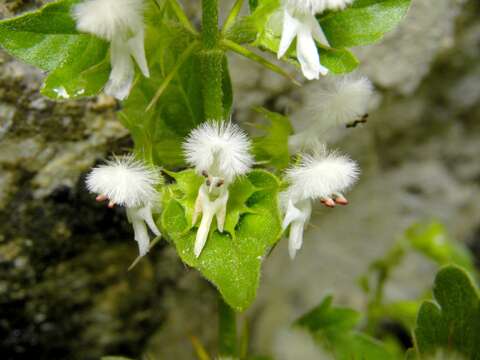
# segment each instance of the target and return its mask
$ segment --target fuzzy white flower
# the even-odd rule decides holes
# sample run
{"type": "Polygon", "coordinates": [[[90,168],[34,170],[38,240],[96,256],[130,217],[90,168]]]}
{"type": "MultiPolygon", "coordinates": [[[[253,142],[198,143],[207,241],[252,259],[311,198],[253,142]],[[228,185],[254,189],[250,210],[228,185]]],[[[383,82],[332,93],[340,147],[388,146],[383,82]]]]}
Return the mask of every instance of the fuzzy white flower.
{"type": "Polygon", "coordinates": [[[205,171],[210,175],[222,177],[225,182],[229,183],[237,176],[242,175],[249,171],[253,163],[253,158],[250,152],[251,143],[246,133],[238,126],[230,122],[205,122],[191,132],[183,145],[186,159],[189,164],[195,167],[199,174],[205,171]]]}
{"type": "Polygon", "coordinates": [[[293,135],[289,139],[289,147],[292,152],[313,148],[320,138],[324,136],[328,131],[334,127],[348,124],[356,121],[360,121],[367,115],[369,103],[373,93],[373,85],[367,77],[355,75],[347,75],[336,77],[327,77],[318,90],[311,94],[307,100],[306,116],[309,120],[308,124],[300,131],[293,135]]]}
{"type": "Polygon", "coordinates": [[[289,188],[280,194],[282,208],[285,214],[282,226],[285,231],[290,225],[289,246],[289,252],[292,259],[295,257],[296,251],[302,247],[304,228],[310,219],[312,210],[312,200],[318,200],[328,207],[333,207],[337,204],[344,205],[349,203],[342,193],[349,189],[357,180],[359,173],[359,169],[356,163],[346,156],[333,152],[329,152],[324,148],[318,150],[312,155],[303,154],[299,164],[287,170],[285,177],[289,184],[289,188]]]}
{"type": "Polygon", "coordinates": [[[160,236],[160,232],[157,227],[153,219],[152,212],[159,212],[160,194],[156,191],[155,186],[161,182],[161,178],[158,172],[139,161],[132,155],[115,158],[93,169],[88,175],[86,181],[87,187],[90,192],[98,194],[97,201],[102,201],[109,200],[109,207],[116,205],[125,206],[128,220],[132,225],[134,229],[134,237],[138,244],[140,256],[144,256],[148,252],[150,240],[147,229],[147,225],[156,236],[160,236]]]}
{"type": "Polygon", "coordinates": [[[250,152],[251,143],[246,133],[236,125],[230,122],[205,122],[192,131],[184,143],[183,148],[187,162],[194,167],[198,173],[205,177],[205,183],[201,185],[196,201],[192,222],[195,225],[201,213],[202,219],[196,237],[194,249],[195,256],[200,256],[207,239],[212,221],[216,217],[218,231],[223,232],[229,194],[228,187],[237,176],[243,175],[249,171],[253,163],[253,158],[250,152]]]}
{"type": "Polygon", "coordinates": [[[328,69],[320,64],[320,57],[316,45],[315,40],[324,46],[329,46],[328,41],[323,32],[315,16],[315,15],[328,9],[335,10],[343,9],[354,0],[284,0],[284,6],[283,29],[280,44],[277,55],[279,59],[286,53],[295,38],[297,38],[296,49],[297,58],[300,63],[304,76],[309,80],[318,79],[320,75],[327,75],[328,69]]]}
{"type": "Polygon", "coordinates": [[[109,80],[105,88],[105,92],[121,100],[125,99],[129,94],[135,74],[133,57],[144,76],[149,77],[149,71],[144,48],[144,20],[143,16],[144,6],[143,0],[86,0],[73,8],[73,16],[77,23],[77,30],[95,35],[111,43],[110,54],[112,68],[109,80]]]}

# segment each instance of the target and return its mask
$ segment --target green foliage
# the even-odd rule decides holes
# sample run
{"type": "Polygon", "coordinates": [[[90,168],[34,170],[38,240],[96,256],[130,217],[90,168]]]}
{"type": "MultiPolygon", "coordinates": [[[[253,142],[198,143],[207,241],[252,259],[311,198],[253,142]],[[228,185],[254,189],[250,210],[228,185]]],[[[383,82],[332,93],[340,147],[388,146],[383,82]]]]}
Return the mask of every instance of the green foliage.
{"type": "Polygon", "coordinates": [[[146,78],[139,76],[129,97],[124,103],[124,108],[120,116],[122,122],[130,131],[135,143],[135,149],[146,160],[160,166],[176,167],[185,165],[182,153],[181,144],[190,131],[208,118],[218,118],[218,111],[223,112],[222,117],[228,120],[231,109],[233,98],[227,60],[223,52],[217,51],[207,56],[204,52],[198,52],[200,44],[194,34],[169,19],[169,14],[158,13],[157,16],[164,16],[167,20],[148,28],[146,43],[146,51],[152,77],[146,78]],[[212,73],[216,74],[215,78],[217,82],[214,87],[205,77],[212,73]],[[216,111],[220,100],[220,110],[216,111]],[[216,61],[205,61],[211,58],[216,61]]]}
{"type": "Polygon", "coordinates": [[[440,266],[448,264],[457,264],[475,273],[474,267],[470,252],[461,244],[449,239],[444,226],[437,222],[421,223],[412,225],[385,256],[376,260],[370,265],[368,274],[360,278],[360,285],[368,296],[367,315],[367,331],[372,334],[377,332],[382,321],[386,319],[402,324],[407,329],[413,328],[422,302],[430,292],[426,288],[424,295],[416,299],[404,300],[389,302],[384,301],[384,293],[386,284],[390,281],[391,275],[404,261],[405,256],[412,252],[418,252],[426,258],[432,260],[440,266]]]}
{"type": "Polygon", "coordinates": [[[436,277],[433,290],[435,302],[431,301],[425,301],[419,311],[415,333],[417,352],[421,357],[435,353],[440,349],[464,355],[469,359],[480,359],[480,302],[478,290],[468,273],[459,267],[455,266],[447,266],[439,271],[436,277]]]}
{"type": "Polygon", "coordinates": [[[367,335],[357,330],[360,320],[360,314],[351,309],[332,306],[332,297],[326,297],[319,305],[304,315],[293,324],[299,326],[309,331],[319,345],[332,353],[335,359],[342,360],[364,360],[362,359],[377,360],[394,359],[399,358],[398,354],[390,351],[383,344],[367,335]]]}
{"type": "Polygon", "coordinates": [[[95,95],[101,90],[108,77],[110,70],[108,59],[108,44],[102,40],[86,34],[81,34],[76,31],[75,23],[71,16],[72,7],[79,0],[63,0],[46,5],[41,9],[12,19],[8,19],[0,22],[0,45],[11,54],[26,62],[50,73],[46,80],[42,89],[43,94],[54,99],[64,99],[95,95]]]}
{"type": "Polygon", "coordinates": [[[288,137],[293,133],[293,129],[289,120],[289,118],[278,113],[271,112],[263,108],[258,108],[257,111],[262,114],[268,121],[268,125],[264,127],[257,126],[260,128],[264,128],[265,132],[264,136],[256,137],[253,141],[254,145],[253,150],[257,161],[264,162],[268,165],[280,170],[282,170],[289,165],[290,157],[288,146],[288,137]]]}
{"type": "Polygon", "coordinates": [[[472,255],[466,247],[460,243],[450,240],[444,225],[438,222],[433,222],[425,224],[416,224],[409,228],[405,233],[405,241],[415,250],[434,261],[440,265],[445,265],[451,263],[461,266],[469,271],[473,272],[475,268],[473,262],[472,255]]]}
{"type": "Polygon", "coordinates": [[[320,24],[331,46],[335,48],[344,48],[370,44],[378,41],[388,32],[394,29],[407,13],[411,0],[356,0],[352,6],[343,11],[337,12],[332,12],[319,17],[320,24]]]}
{"type": "MultiPolygon", "coordinates": [[[[353,71],[358,65],[358,60],[346,48],[374,43],[382,38],[384,34],[395,28],[405,15],[409,7],[411,0],[358,0],[344,11],[332,12],[327,12],[318,16],[319,22],[329,42],[331,47],[318,46],[322,64],[335,74],[347,73],[353,71]]],[[[276,53],[280,42],[282,17],[279,0],[260,0],[249,2],[252,14],[239,20],[230,30],[228,35],[231,40],[249,42],[260,48],[276,53]]],[[[294,44],[287,54],[287,59],[293,63],[297,64],[295,55],[294,44]]]]}
{"type": "Polygon", "coordinates": [[[185,263],[196,268],[217,287],[227,303],[237,311],[245,310],[254,299],[259,282],[261,262],[268,251],[278,240],[281,233],[281,221],[277,201],[279,185],[278,179],[270,173],[260,170],[254,170],[248,176],[238,179],[230,188],[228,207],[224,234],[218,233],[214,222],[205,247],[200,257],[196,258],[193,252],[196,231],[191,222],[196,196],[203,179],[192,170],[187,170],[179,173],[168,173],[175,179],[175,183],[165,188],[164,209],[161,218],[161,225],[163,232],[175,245],[178,253],[185,263]]]}

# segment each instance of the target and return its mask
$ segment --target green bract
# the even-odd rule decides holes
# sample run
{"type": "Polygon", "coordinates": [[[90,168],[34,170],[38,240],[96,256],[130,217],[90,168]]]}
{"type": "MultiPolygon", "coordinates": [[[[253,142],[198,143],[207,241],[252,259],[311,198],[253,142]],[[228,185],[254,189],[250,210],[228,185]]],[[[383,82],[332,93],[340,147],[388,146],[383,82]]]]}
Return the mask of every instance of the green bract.
{"type": "Polygon", "coordinates": [[[277,242],[281,234],[281,221],[277,201],[279,186],[278,178],[265,171],[255,169],[245,177],[239,179],[229,187],[230,194],[227,210],[227,215],[224,234],[219,233],[213,225],[207,243],[200,257],[196,259],[193,252],[196,229],[191,223],[194,205],[198,190],[203,181],[192,169],[177,173],[168,173],[174,178],[175,184],[165,187],[164,198],[164,210],[161,216],[161,228],[177,249],[179,255],[185,263],[196,268],[217,287],[227,303],[236,310],[240,311],[246,309],[254,299],[259,282],[260,268],[264,257],[272,246],[277,242]]]}

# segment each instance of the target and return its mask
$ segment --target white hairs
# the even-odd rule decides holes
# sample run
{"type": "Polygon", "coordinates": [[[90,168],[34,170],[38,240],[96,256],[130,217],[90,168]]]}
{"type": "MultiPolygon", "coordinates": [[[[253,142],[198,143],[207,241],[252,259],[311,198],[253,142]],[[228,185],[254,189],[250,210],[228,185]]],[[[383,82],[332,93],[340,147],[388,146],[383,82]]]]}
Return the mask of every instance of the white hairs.
{"type": "Polygon", "coordinates": [[[355,120],[359,120],[367,113],[368,109],[369,101],[373,92],[373,86],[369,79],[365,76],[346,75],[337,77],[327,78],[320,90],[311,95],[312,104],[308,110],[311,114],[314,121],[325,122],[324,126],[344,125],[355,120]]]}
{"type": "Polygon", "coordinates": [[[247,173],[250,169],[254,161],[250,151],[251,143],[246,133],[238,126],[230,122],[205,122],[191,132],[183,144],[184,153],[188,163],[196,168],[198,173],[205,171],[212,175],[224,178],[227,183],[232,181],[237,176],[247,173]]]}
{"type": "Polygon", "coordinates": [[[329,152],[325,149],[317,150],[313,155],[301,154],[301,163],[288,169],[285,176],[290,185],[285,194],[283,194],[295,202],[308,199],[314,200],[329,197],[336,193],[341,193],[351,187],[356,181],[359,175],[359,168],[357,164],[347,156],[339,154],[335,152],[329,152]]]}
{"type": "Polygon", "coordinates": [[[326,10],[341,10],[352,3],[354,0],[285,0],[285,3],[290,11],[297,11],[301,13],[306,13],[317,14],[322,12],[326,10]]]}
{"type": "Polygon", "coordinates": [[[336,77],[328,77],[323,81],[318,90],[308,95],[305,108],[305,113],[309,123],[299,124],[303,129],[293,135],[289,139],[289,147],[292,152],[296,152],[306,149],[314,149],[319,142],[327,141],[326,134],[332,129],[339,126],[344,126],[357,120],[361,120],[368,112],[369,103],[373,93],[373,85],[367,77],[356,75],[347,75],[336,77]]]}
{"type": "Polygon", "coordinates": [[[77,30],[93,34],[106,40],[111,41],[116,35],[120,34],[127,38],[128,33],[136,33],[143,28],[143,13],[144,7],[143,0],[87,0],[73,7],[73,15],[77,23],[77,30]]]}
{"type": "Polygon", "coordinates": [[[115,158],[93,169],[88,175],[86,181],[89,191],[106,197],[116,204],[128,207],[136,207],[143,206],[150,203],[154,203],[158,195],[154,185],[161,183],[161,177],[155,169],[149,167],[142,162],[138,160],[132,155],[115,158]]]}
{"type": "Polygon", "coordinates": [[[134,59],[145,78],[150,76],[144,45],[144,23],[143,19],[144,5],[143,0],[87,0],[73,7],[73,16],[77,22],[77,30],[95,35],[110,42],[110,59],[112,68],[108,82],[105,87],[105,92],[109,95],[113,96],[120,100],[124,100],[129,95],[135,74],[134,59]]]}

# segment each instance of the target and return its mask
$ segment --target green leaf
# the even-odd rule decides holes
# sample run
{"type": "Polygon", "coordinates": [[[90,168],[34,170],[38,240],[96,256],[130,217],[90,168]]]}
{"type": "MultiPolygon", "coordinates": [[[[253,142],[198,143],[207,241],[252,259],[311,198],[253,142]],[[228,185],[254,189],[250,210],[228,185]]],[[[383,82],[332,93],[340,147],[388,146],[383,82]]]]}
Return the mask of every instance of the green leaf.
{"type": "Polygon", "coordinates": [[[384,34],[394,29],[407,13],[411,0],[356,0],[352,6],[342,11],[332,12],[320,17],[319,22],[331,46],[335,48],[344,48],[370,44],[376,42],[382,38],[384,34]]]}
{"type": "Polygon", "coordinates": [[[320,304],[296,321],[294,325],[307,329],[320,346],[333,354],[335,359],[342,360],[361,360],[365,359],[374,360],[394,359],[398,358],[397,354],[391,353],[382,343],[355,329],[360,321],[360,314],[352,309],[337,307],[332,306],[332,297],[328,296],[320,304]]]}
{"type": "Polygon", "coordinates": [[[92,96],[98,94],[103,88],[108,79],[110,71],[110,63],[108,53],[108,48],[103,40],[92,37],[81,37],[71,48],[63,62],[62,65],[49,74],[41,90],[42,94],[54,99],[60,99],[77,98],[87,96],[92,96]]]}
{"type": "Polygon", "coordinates": [[[417,349],[421,355],[430,355],[441,349],[464,355],[469,359],[480,359],[480,301],[478,291],[473,281],[465,270],[453,265],[441,269],[436,277],[433,290],[435,302],[431,301],[425,301],[419,311],[415,333],[417,349]]]}
{"type": "MultiPolygon", "coordinates": [[[[410,5],[411,0],[356,0],[353,5],[342,11],[326,12],[318,16],[319,22],[328,40],[331,47],[318,46],[322,65],[326,66],[333,74],[341,74],[353,71],[358,65],[358,60],[346,48],[374,43],[382,38],[384,34],[394,29],[397,24],[403,19],[410,5]]],[[[237,42],[250,42],[262,49],[277,53],[281,34],[282,13],[278,10],[281,3],[277,0],[257,0],[252,8],[252,14],[237,21],[226,35],[231,40],[237,42]]],[[[294,43],[287,54],[288,61],[297,64],[294,43]]]]}
{"type": "Polygon", "coordinates": [[[55,99],[77,98],[78,97],[95,95],[101,90],[108,77],[110,66],[108,62],[108,43],[87,34],[81,34],[76,31],[74,20],[71,16],[72,8],[80,0],[63,0],[48,4],[39,10],[25,14],[15,18],[0,21],[0,45],[11,54],[27,63],[35,66],[50,73],[42,89],[43,94],[55,99]]]}
{"type": "MultiPolygon", "coordinates": [[[[279,47],[282,29],[281,30],[282,13],[277,11],[280,5],[278,0],[264,0],[256,9],[252,15],[248,19],[251,28],[255,27],[257,30],[257,36],[253,44],[263,50],[267,50],[276,54],[279,47]]],[[[317,45],[320,56],[320,60],[322,64],[335,74],[341,74],[353,71],[358,65],[358,61],[352,53],[345,49],[336,49],[317,45]]],[[[285,57],[286,60],[295,65],[299,66],[296,56],[295,46],[293,43],[285,57]]],[[[244,33],[239,36],[232,27],[232,36],[242,38],[253,37],[244,33]]],[[[243,24],[241,29],[245,32],[250,28],[243,24]]],[[[245,24],[248,20],[242,20],[245,24]]]]}
{"type": "Polygon", "coordinates": [[[445,265],[451,263],[458,265],[473,273],[475,270],[471,253],[465,246],[458,242],[449,239],[448,234],[443,224],[436,222],[430,223],[422,223],[416,224],[407,229],[405,233],[406,240],[411,247],[425,256],[431,259],[440,265],[445,265]]]}
{"type": "MultiPolygon", "coordinates": [[[[158,17],[163,21],[147,27],[146,46],[146,51],[151,73],[151,78],[138,77],[129,97],[124,103],[124,107],[120,115],[121,121],[129,130],[134,140],[136,152],[147,161],[160,166],[175,167],[185,166],[181,144],[190,131],[205,120],[202,80],[200,59],[194,46],[197,41],[196,37],[188,30],[158,13],[158,17]]],[[[228,118],[231,111],[233,96],[227,61],[224,56],[220,59],[223,70],[222,84],[224,117],[228,118]]]]}
{"type": "Polygon", "coordinates": [[[294,132],[288,117],[275,112],[271,112],[263,108],[258,108],[257,111],[265,116],[269,123],[264,129],[266,134],[264,135],[253,139],[253,150],[256,160],[260,162],[265,162],[279,170],[282,170],[289,165],[290,157],[288,146],[288,138],[294,132]]]}
{"type": "Polygon", "coordinates": [[[198,58],[193,55],[184,60],[180,68],[176,69],[178,60],[195,39],[190,33],[180,26],[167,22],[163,22],[154,27],[148,27],[146,39],[146,50],[151,74],[150,78],[139,77],[128,98],[124,103],[124,108],[120,115],[122,123],[129,129],[134,140],[136,150],[146,160],[162,166],[182,166],[184,162],[181,146],[182,141],[192,128],[203,122],[203,106],[201,85],[200,64],[198,58]],[[175,73],[158,100],[149,111],[145,111],[158,90],[164,83],[164,79],[170,76],[173,70],[175,73]]]}
{"type": "Polygon", "coordinates": [[[245,177],[238,179],[229,189],[230,195],[227,208],[226,231],[222,234],[215,230],[216,226],[214,222],[207,242],[200,257],[196,258],[193,252],[196,230],[191,224],[191,217],[196,196],[203,179],[189,169],[180,173],[170,174],[177,182],[166,187],[164,201],[164,210],[161,217],[161,225],[163,232],[174,244],[181,259],[188,265],[196,268],[217,287],[228,305],[238,311],[245,310],[254,300],[259,281],[261,264],[264,256],[279,239],[281,234],[281,221],[277,203],[279,180],[270,173],[260,170],[254,170],[245,177]]]}

